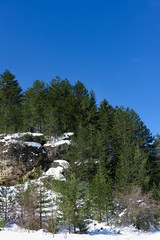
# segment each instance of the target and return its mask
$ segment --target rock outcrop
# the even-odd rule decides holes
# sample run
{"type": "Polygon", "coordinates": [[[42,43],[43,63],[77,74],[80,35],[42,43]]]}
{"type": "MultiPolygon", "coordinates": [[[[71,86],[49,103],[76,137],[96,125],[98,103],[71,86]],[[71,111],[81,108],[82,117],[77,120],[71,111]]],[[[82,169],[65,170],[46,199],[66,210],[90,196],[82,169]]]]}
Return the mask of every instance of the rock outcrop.
{"type": "Polygon", "coordinates": [[[33,133],[27,132],[29,133],[23,133],[8,135],[0,135],[0,184],[4,184],[6,182],[11,185],[18,183],[20,179],[24,180],[25,178],[33,175],[41,165],[42,169],[47,171],[49,168],[54,166],[54,160],[63,159],[70,143],[70,139],[71,133],[65,133],[62,137],[56,138],[51,138],[49,142],[44,138],[43,134],[37,133],[33,133]]]}

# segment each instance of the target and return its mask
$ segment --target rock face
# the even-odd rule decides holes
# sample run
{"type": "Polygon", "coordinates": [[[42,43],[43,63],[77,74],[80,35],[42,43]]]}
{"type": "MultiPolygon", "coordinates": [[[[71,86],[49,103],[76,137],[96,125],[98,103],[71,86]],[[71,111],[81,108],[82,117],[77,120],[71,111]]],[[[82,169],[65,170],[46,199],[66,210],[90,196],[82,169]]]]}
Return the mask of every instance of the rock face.
{"type": "Polygon", "coordinates": [[[33,133],[27,132],[29,133],[23,133],[8,135],[0,135],[0,184],[4,184],[6,182],[11,185],[18,183],[20,179],[24,180],[27,177],[33,175],[37,168],[41,166],[43,169],[47,170],[54,165],[54,160],[59,159],[64,157],[70,143],[69,139],[72,134],[71,133],[65,134],[60,138],[52,138],[47,142],[44,138],[43,134],[37,133],[33,133]]]}

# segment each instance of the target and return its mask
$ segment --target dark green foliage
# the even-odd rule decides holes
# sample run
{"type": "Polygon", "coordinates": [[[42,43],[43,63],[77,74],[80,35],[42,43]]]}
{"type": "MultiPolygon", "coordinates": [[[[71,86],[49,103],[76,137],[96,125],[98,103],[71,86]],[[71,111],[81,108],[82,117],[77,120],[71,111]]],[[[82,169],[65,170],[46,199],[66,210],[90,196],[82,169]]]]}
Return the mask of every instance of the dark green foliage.
{"type": "Polygon", "coordinates": [[[75,173],[71,173],[67,178],[67,181],[61,183],[59,190],[62,195],[59,198],[59,208],[63,215],[63,222],[65,226],[69,229],[69,232],[71,232],[72,227],[75,234],[77,227],[81,232],[85,232],[86,231],[86,227],[87,221],[85,221],[88,216],[87,213],[88,213],[87,202],[85,193],[86,189],[84,183],[82,182],[77,178],[76,179],[75,173]]]}
{"type": "Polygon", "coordinates": [[[72,92],[72,86],[67,79],[63,80],[59,79],[61,78],[57,76],[56,79],[53,79],[48,87],[48,100],[50,111],[52,107],[56,117],[57,118],[53,121],[55,122],[56,120],[57,128],[57,133],[63,133],[67,131],[71,131],[72,125],[71,123],[73,119],[74,107],[74,100],[72,92]]]}
{"type": "Polygon", "coordinates": [[[78,177],[82,180],[89,181],[91,180],[95,172],[97,164],[97,159],[95,159],[94,146],[94,137],[90,135],[90,133],[89,129],[82,127],[82,125],[80,125],[77,132],[77,135],[73,138],[72,143],[70,147],[66,157],[68,159],[70,163],[70,167],[71,171],[75,173],[77,177],[78,177]]]}
{"type": "Polygon", "coordinates": [[[18,83],[13,74],[11,74],[9,70],[7,70],[2,74],[0,76],[0,112],[1,116],[0,123],[0,130],[2,133],[7,132],[13,132],[17,131],[20,127],[21,119],[21,110],[22,94],[22,90],[18,83]]]}
{"type": "Polygon", "coordinates": [[[28,89],[24,94],[23,107],[23,123],[26,131],[34,131],[39,132],[43,131],[43,127],[45,123],[45,118],[46,98],[46,92],[45,83],[42,81],[37,80],[33,83],[33,87],[28,89]]]}
{"type": "Polygon", "coordinates": [[[141,150],[137,144],[136,146],[132,144],[133,145],[127,145],[125,149],[124,147],[124,152],[120,155],[120,159],[117,165],[116,172],[116,185],[119,190],[124,191],[131,188],[134,185],[140,186],[144,188],[148,185],[149,180],[149,176],[147,175],[146,164],[148,158],[147,154],[141,152],[143,151],[141,150]]]}
{"type": "Polygon", "coordinates": [[[98,167],[98,170],[95,176],[94,177],[92,182],[90,186],[90,193],[92,206],[93,218],[101,222],[105,220],[107,223],[108,225],[108,220],[111,215],[111,214],[113,207],[113,200],[111,188],[112,188],[112,182],[111,178],[107,174],[104,166],[100,163],[98,167]]]}
{"type": "MultiPolygon", "coordinates": [[[[133,161],[135,153],[135,149],[137,148],[144,157],[146,160],[146,169],[148,163],[151,162],[151,145],[153,141],[153,138],[149,131],[140,119],[138,115],[132,110],[131,111],[128,107],[126,110],[122,107],[120,108],[116,108],[114,113],[113,124],[111,135],[112,141],[112,152],[113,156],[114,166],[115,176],[117,170],[120,166],[120,164],[123,169],[122,165],[126,168],[126,172],[128,167],[129,168],[134,168],[133,161]],[[122,162],[124,163],[123,165],[122,162]]],[[[141,164],[142,159],[143,158],[139,159],[139,163],[141,164]]]]}
{"type": "Polygon", "coordinates": [[[150,150],[151,154],[150,152],[150,158],[147,165],[148,166],[148,170],[150,175],[150,183],[155,183],[156,187],[159,188],[160,178],[160,160],[159,162],[160,158],[160,135],[158,134],[157,133],[154,143],[150,146],[151,152],[150,150]]]}

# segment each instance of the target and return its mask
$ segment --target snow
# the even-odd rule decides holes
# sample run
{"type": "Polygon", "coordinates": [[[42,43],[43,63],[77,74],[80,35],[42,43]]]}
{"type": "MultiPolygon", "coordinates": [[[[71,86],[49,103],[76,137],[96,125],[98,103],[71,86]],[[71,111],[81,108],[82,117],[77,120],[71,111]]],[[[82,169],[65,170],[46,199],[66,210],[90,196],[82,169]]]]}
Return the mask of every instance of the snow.
{"type": "Polygon", "coordinates": [[[34,137],[38,136],[36,137],[40,137],[44,135],[41,133],[31,133],[32,136],[34,137]]]}
{"type": "Polygon", "coordinates": [[[69,167],[69,163],[65,160],[54,160],[54,162],[59,164],[60,166],[55,167],[47,169],[49,170],[45,172],[44,172],[42,177],[41,178],[47,177],[50,176],[54,179],[56,180],[65,181],[65,178],[63,174],[63,170],[68,168],[69,167]]]}
{"type": "Polygon", "coordinates": [[[54,137],[51,138],[50,141],[47,142],[44,146],[45,147],[49,147],[47,146],[54,147],[59,146],[65,144],[70,145],[71,141],[69,140],[70,136],[72,136],[75,134],[70,132],[69,133],[65,133],[61,136],[56,138],[54,137]]]}
{"type": "Polygon", "coordinates": [[[118,215],[120,216],[118,217],[121,217],[125,214],[126,210],[126,209],[118,215]]]}
{"type": "Polygon", "coordinates": [[[7,150],[4,150],[3,153],[4,153],[8,152],[8,148],[7,150]]]}
{"type": "Polygon", "coordinates": [[[39,178],[40,182],[42,178],[43,179],[47,177],[51,177],[56,180],[63,181],[65,181],[66,180],[63,174],[63,170],[68,168],[69,167],[69,163],[65,160],[54,160],[54,162],[59,164],[60,166],[49,168],[45,173],[44,171],[43,175],[39,178]]]}
{"type": "MultiPolygon", "coordinates": [[[[20,145],[24,146],[24,144],[30,146],[39,148],[42,146],[38,143],[32,142],[24,142],[21,140],[20,139],[25,136],[28,135],[32,137],[40,137],[44,135],[41,133],[34,133],[28,132],[24,132],[22,133],[18,133],[10,134],[4,135],[6,134],[1,134],[0,137],[1,138],[0,141],[1,142],[5,143],[5,145],[14,144],[22,144],[20,145]]],[[[69,145],[71,143],[70,138],[70,136],[72,136],[75,134],[71,132],[67,132],[69,133],[65,133],[61,136],[57,137],[51,137],[51,139],[43,146],[46,147],[48,146],[55,147],[66,144],[69,145]]]]}
{"type": "Polygon", "coordinates": [[[61,140],[57,141],[55,140],[51,140],[53,141],[49,141],[43,146],[45,147],[49,146],[54,147],[59,146],[64,144],[68,144],[69,146],[70,142],[69,140],[61,140]]]}
{"type": "Polygon", "coordinates": [[[38,143],[34,142],[24,142],[25,145],[33,147],[41,148],[42,145],[38,143]]]}
{"type": "Polygon", "coordinates": [[[58,180],[65,180],[65,179],[62,173],[63,171],[63,167],[59,166],[56,168],[49,168],[49,170],[45,172],[43,176],[48,177],[46,176],[51,176],[53,179],[58,180]]]}
{"type": "Polygon", "coordinates": [[[74,135],[74,133],[72,132],[66,132],[68,133],[64,133],[63,136],[63,137],[67,138],[74,135]]]}
{"type": "Polygon", "coordinates": [[[53,161],[59,163],[59,165],[66,169],[70,166],[69,165],[68,161],[64,160],[55,160],[53,161]]]}
{"type": "Polygon", "coordinates": [[[24,142],[20,140],[19,139],[26,135],[31,135],[29,136],[36,137],[36,136],[39,137],[44,135],[42,133],[38,133],[24,132],[25,133],[20,133],[8,134],[5,136],[6,135],[0,136],[4,138],[0,139],[0,142],[4,142],[6,144],[4,145],[15,144],[22,144],[20,145],[24,146],[24,144],[30,146],[40,148],[41,146],[41,144],[34,142],[24,142]]]}
{"type": "MultiPolygon", "coordinates": [[[[103,225],[103,229],[102,230],[98,224],[97,223],[96,229],[92,230],[89,234],[71,234],[63,232],[61,233],[55,234],[54,239],[57,240],[67,239],[70,240],[145,240],[159,240],[160,238],[160,231],[151,232],[147,233],[142,233],[132,228],[128,228],[120,229],[120,233],[119,235],[117,229],[112,229],[103,225]]],[[[0,239],[7,240],[11,240],[9,239],[16,240],[49,240],[53,239],[53,235],[51,233],[47,233],[42,230],[36,231],[32,231],[28,232],[28,231],[24,229],[21,229],[15,224],[1,231],[0,232],[0,239]]]]}

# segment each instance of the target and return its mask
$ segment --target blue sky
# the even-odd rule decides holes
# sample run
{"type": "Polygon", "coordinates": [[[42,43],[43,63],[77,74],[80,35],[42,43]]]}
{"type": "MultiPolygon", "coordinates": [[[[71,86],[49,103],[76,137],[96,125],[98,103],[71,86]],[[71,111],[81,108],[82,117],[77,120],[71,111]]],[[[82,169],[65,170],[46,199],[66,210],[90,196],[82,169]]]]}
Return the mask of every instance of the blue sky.
{"type": "Polygon", "coordinates": [[[33,85],[32,84],[35,79],[44,80],[47,84],[58,74],[62,79],[67,77],[70,82],[74,83],[78,80],[84,83],[88,90],[94,89],[98,104],[105,98],[114,106],[121,106],[133,108],[140,116],[142,120],[147,126],[153,134],[160,133],[160,18],[160,0],[103,0],[96,1],[92,0],[58,0],[0,0],[0,73],[3,73],[5,69],[9,69],[16,77],[21,87],[25,90],[33,85]]]}

